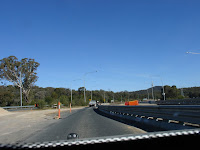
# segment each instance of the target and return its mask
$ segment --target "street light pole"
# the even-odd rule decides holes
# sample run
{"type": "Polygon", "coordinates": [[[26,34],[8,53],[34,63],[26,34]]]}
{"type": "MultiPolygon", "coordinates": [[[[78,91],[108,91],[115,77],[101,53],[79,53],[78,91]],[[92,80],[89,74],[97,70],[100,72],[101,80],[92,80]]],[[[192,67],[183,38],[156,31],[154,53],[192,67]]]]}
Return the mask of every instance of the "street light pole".
{"type": "Polygon", "coordinates": [[[86,104],[86,100],[85,91],[85,77],[86,73],[84,76],[84,101],[86,104]]]}
{"type": "Polygon", "coordinates": [[[147,88],[147,96],[148,94],[147,98],[149,101],[149,93],[147,88]]]}
{"type": "MultiPolygon", "coordinates": [[[[188,54],[200,54],[200,53],[190,52],[185,52],[188,54]]],[[[181,93],[183,93],[182,91],[181,89],[181,93]]],[[[183,94],[183,95],[184,95],[185,94],[183,94]]]]}
{"type": "Polygon", "coordinates": [[[89,72],[85,73],[83,78],[84,82],[84,101],[86,104],[86,100],[85,87],[85,76],[88,74],[92,73],[96,73],[98,71],[92,71],[94,72],[89,72]]]}
{"type": "Polygon", "coordinates": [[[164,88],[163,82],[162,78],[160,78],[162,83],[163,93],[162,93],[164,101],[166,100],[164,88]]]}
{"type": "Polygon", "coordinates": [[[105,90],[104,93],[104,104],[106,102],[105,97],[105,90]]]}
{"type": "Polygon", "coordinates": [[[200,54],[200,53],[190,52],[185,52],[188,54],[200,54]]]}
{"type": "Polygon", "coordinates": [[[82,80],[80,79],[74,79],[76,80],[72,80],[70,83],[71,93],[71,106],[72,104],[72,84],[71,86],[72,82],[73,81],[82,80]]]}
{"type": "Polygon", "coordinates": [[[21,71],[20,73],[20,96],[21,106],[22,108],[22,82],[21,71]]]}
{"type": "Polygon", "coordinates": [[[91,91],[91,102],[92,100],[92,89],[91,91]]]}
{"type": "Polygon", "coordinates": [[[71,105],[72,103],[72,87],[71,89],[71,105]]]}
{"type": "Polygon", "coordinates": [[[153,86],[153,79],[152,81],[152,98],[154,101],[154,97],[153,86]]]}

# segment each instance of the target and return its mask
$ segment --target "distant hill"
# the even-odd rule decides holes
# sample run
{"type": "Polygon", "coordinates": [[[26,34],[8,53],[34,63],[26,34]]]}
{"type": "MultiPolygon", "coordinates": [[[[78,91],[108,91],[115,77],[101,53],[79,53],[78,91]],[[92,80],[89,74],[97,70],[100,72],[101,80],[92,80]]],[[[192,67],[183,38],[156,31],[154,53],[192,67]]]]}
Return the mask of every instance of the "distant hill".
{"type": "MultiPolygon", "coordinates": [[[[149,94],[150,93],[152,93],[152,88],[149,88],[145,90],[134,91],[135,93],[140,94],[146,94],[148,89],[149,94]]],[[[162,86],[155,86],[154,85],[153,90],[155,93],[160,92],[161,92],[162,86]]]]}

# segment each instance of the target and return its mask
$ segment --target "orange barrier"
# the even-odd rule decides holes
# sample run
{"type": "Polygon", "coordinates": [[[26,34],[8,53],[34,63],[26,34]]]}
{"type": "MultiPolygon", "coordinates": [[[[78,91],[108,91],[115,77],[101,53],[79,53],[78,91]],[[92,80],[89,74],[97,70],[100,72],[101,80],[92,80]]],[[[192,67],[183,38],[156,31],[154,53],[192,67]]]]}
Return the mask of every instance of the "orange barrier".
{"type": "Polygon", "coordinates": [[[129,106],[129,102],[125,102],[126,107],[128,104],[129,106]]]}
{"type": "Polygon", "coordinates": [[[139,104],[138,100],[134,100],[134,101],[125,102],[125,105],[128,106],[135,106],[139,104]]]}
{"type": "Polygon", "coordinates": [[[129,101],[129,106],[133,106],[138,105],[138,100],[133,100],[135,101],[129,101]]]}
{"type": "Polygon", "coordinates": [[[58,119],[60,119],[60,102],[58,102],[58,119]]]}

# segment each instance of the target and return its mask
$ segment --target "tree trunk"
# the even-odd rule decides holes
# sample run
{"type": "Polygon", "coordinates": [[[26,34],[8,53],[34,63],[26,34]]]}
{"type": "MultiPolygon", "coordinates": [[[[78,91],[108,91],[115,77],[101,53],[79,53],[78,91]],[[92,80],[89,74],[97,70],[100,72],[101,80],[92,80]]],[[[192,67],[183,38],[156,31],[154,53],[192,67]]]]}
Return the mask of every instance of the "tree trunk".
{"type": "Polygon", "coordinates": [[[29,100],[29,98],[28,98],[30,90],[31,89],[25,89],[27,90],[23,89],[24,98],[28,104],[29,100]]]}

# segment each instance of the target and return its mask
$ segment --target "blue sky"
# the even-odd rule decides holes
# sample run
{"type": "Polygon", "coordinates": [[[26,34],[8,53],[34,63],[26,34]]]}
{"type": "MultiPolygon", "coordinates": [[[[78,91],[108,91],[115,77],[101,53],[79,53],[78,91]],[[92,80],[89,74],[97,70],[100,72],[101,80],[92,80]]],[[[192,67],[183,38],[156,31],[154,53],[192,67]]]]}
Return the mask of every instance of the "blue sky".
{"type": "Polygon", "coordinates": [[[0,5],[0,59],[13,55],[19,58],[34,58],[40,65],[37,71],[39,78],[35,84],[42,87],[61,87],[70,88],[70,82],[73,89],[83,86],[83,78],[85,73],[97,70],[99,72],[87,74],[85,79],[86,83],[86,89],[100,89],[116,91],[121,91],[125,90],[132,91],[149,88],[153,79],[154,85],[161,85],[161,78],[165,85],[176,85],[180,87],[200,86],[200,71],[199,67],[200,61],[200,55],[185,54],[187,51],[200,52],[200,0],[106,0],[22,0],[1,0],[0,5]],[[82,80],[72,81],[77,79],[82,79],[82,80]]]}

